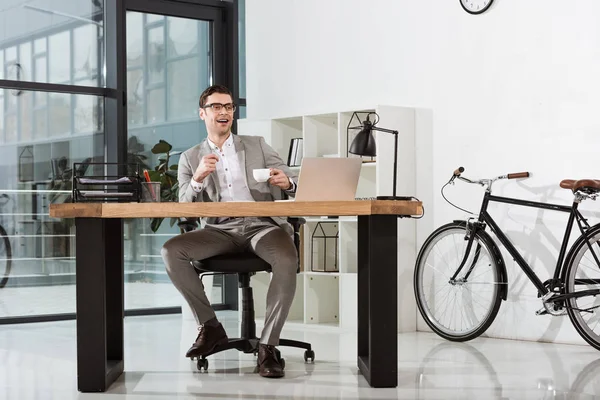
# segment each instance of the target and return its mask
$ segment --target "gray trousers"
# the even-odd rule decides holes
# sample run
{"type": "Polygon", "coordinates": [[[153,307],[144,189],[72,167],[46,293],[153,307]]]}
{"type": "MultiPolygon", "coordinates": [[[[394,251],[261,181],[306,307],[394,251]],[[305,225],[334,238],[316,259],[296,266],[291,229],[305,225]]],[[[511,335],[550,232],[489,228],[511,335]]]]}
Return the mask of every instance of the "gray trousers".
{"type": "Polygon", "coordinates": [[[204,228],[173,237],[164,244],[161,253],[170,279],[190,306],[196,320],[199,326],[216,316],[206,295],[198,271],[191,265],[191,260],[200,260],[214,256],[239,251],[248,250],[253,252],[272,266],[272,276],[267,294],[266,305],[265,324],[259,343],[274,345],[278,344],[281,331],[287,317],[295,294],[298,259],[297,251],[292,237],[270,219],[264,218],[236,218],[218,225],[208,225],[204,228]]]}

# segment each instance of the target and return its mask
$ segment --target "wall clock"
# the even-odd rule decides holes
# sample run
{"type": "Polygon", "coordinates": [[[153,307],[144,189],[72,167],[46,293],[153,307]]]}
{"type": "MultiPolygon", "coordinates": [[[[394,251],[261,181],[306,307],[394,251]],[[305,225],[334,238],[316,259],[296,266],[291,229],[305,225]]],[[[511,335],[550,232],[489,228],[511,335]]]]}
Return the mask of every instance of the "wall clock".
{"type": "Polygon", "coordinates": [[[471,14],[480,14],[484,12],[489,9],[493,2],[493,0],[459,0],[461,5],[465,11],[471,14]]]}

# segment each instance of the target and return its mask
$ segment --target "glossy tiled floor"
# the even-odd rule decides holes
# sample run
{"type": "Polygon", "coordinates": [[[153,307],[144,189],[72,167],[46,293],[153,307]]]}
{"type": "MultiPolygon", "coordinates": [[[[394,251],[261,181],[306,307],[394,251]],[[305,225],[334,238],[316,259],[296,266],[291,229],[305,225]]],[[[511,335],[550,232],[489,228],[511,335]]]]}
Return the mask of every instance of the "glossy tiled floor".
{"type": "MultiPolygon", "coordinates": [[[[193,322],[177,316],[131,317],[126,319],[125,374],[104,394],[80,394],[76,388],[75,321],[4,326],[0,326],[0,399],[219,399],[380,399],[587,399],[600,398],[600,353],[587,346],[561,345],[480,338],[467,344],[449,343],[429,333],[399,334],[399,387],[394,389],[372,389],[358,373],[355,363],[356,353],[356,335],[351,332],[342,332],[338,328],[296,324],[287,324],[284,337],[312,341],[317,357],[315,364],[304,364],[301,350],[281,348],[286,361],[286,378],[278,380],[267,380],[254,373],[255,357],[231,351],[211,357],[208,374],[198,372],[194,364],[181,356],[195,337],[193,322]]],[[[227,312],[219,315],[231,336],[237,331],[236,313],[227,312]]]]}

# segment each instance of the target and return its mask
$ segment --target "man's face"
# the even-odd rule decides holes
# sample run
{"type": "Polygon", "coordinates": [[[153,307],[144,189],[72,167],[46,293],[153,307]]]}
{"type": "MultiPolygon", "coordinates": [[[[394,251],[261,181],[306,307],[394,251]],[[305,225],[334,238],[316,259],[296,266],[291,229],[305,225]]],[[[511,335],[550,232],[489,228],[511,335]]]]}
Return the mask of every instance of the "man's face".
{"type": "Polygon", "coordinates": [[[205,107],[200,109],[199,114],[200,118],[205,121],[208,133],[223,135],[230,132],[233,120],[233,110],[228,111],[227,109],[233,102],[231,96],[227,94],[218,93],[214,93],[206,99],[205,107]],[[217,105],[212,107],[211,105],[217,105]]]}

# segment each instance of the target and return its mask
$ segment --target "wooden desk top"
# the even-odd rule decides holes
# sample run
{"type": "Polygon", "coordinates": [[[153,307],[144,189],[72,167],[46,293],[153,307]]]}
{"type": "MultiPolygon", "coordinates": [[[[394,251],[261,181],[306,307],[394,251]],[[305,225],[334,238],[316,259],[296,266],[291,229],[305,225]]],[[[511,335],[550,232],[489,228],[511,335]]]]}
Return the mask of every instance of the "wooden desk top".
{"type": "Polygon", "coordinates": [[[262,216],[266,217],[277,216],[347,216],[370,215],[395,215],[418,216],[423,214],[422,203],[417,201],[363,200],[358,201],[325,201],[303,202],[259,202],[181,203],[172,202],[166,203],[67,203],[50,205],[50,216],[57,218],[76,218],[80,217],[95,218],[145,218],[168,217],[241,217],[262,216]]]}

